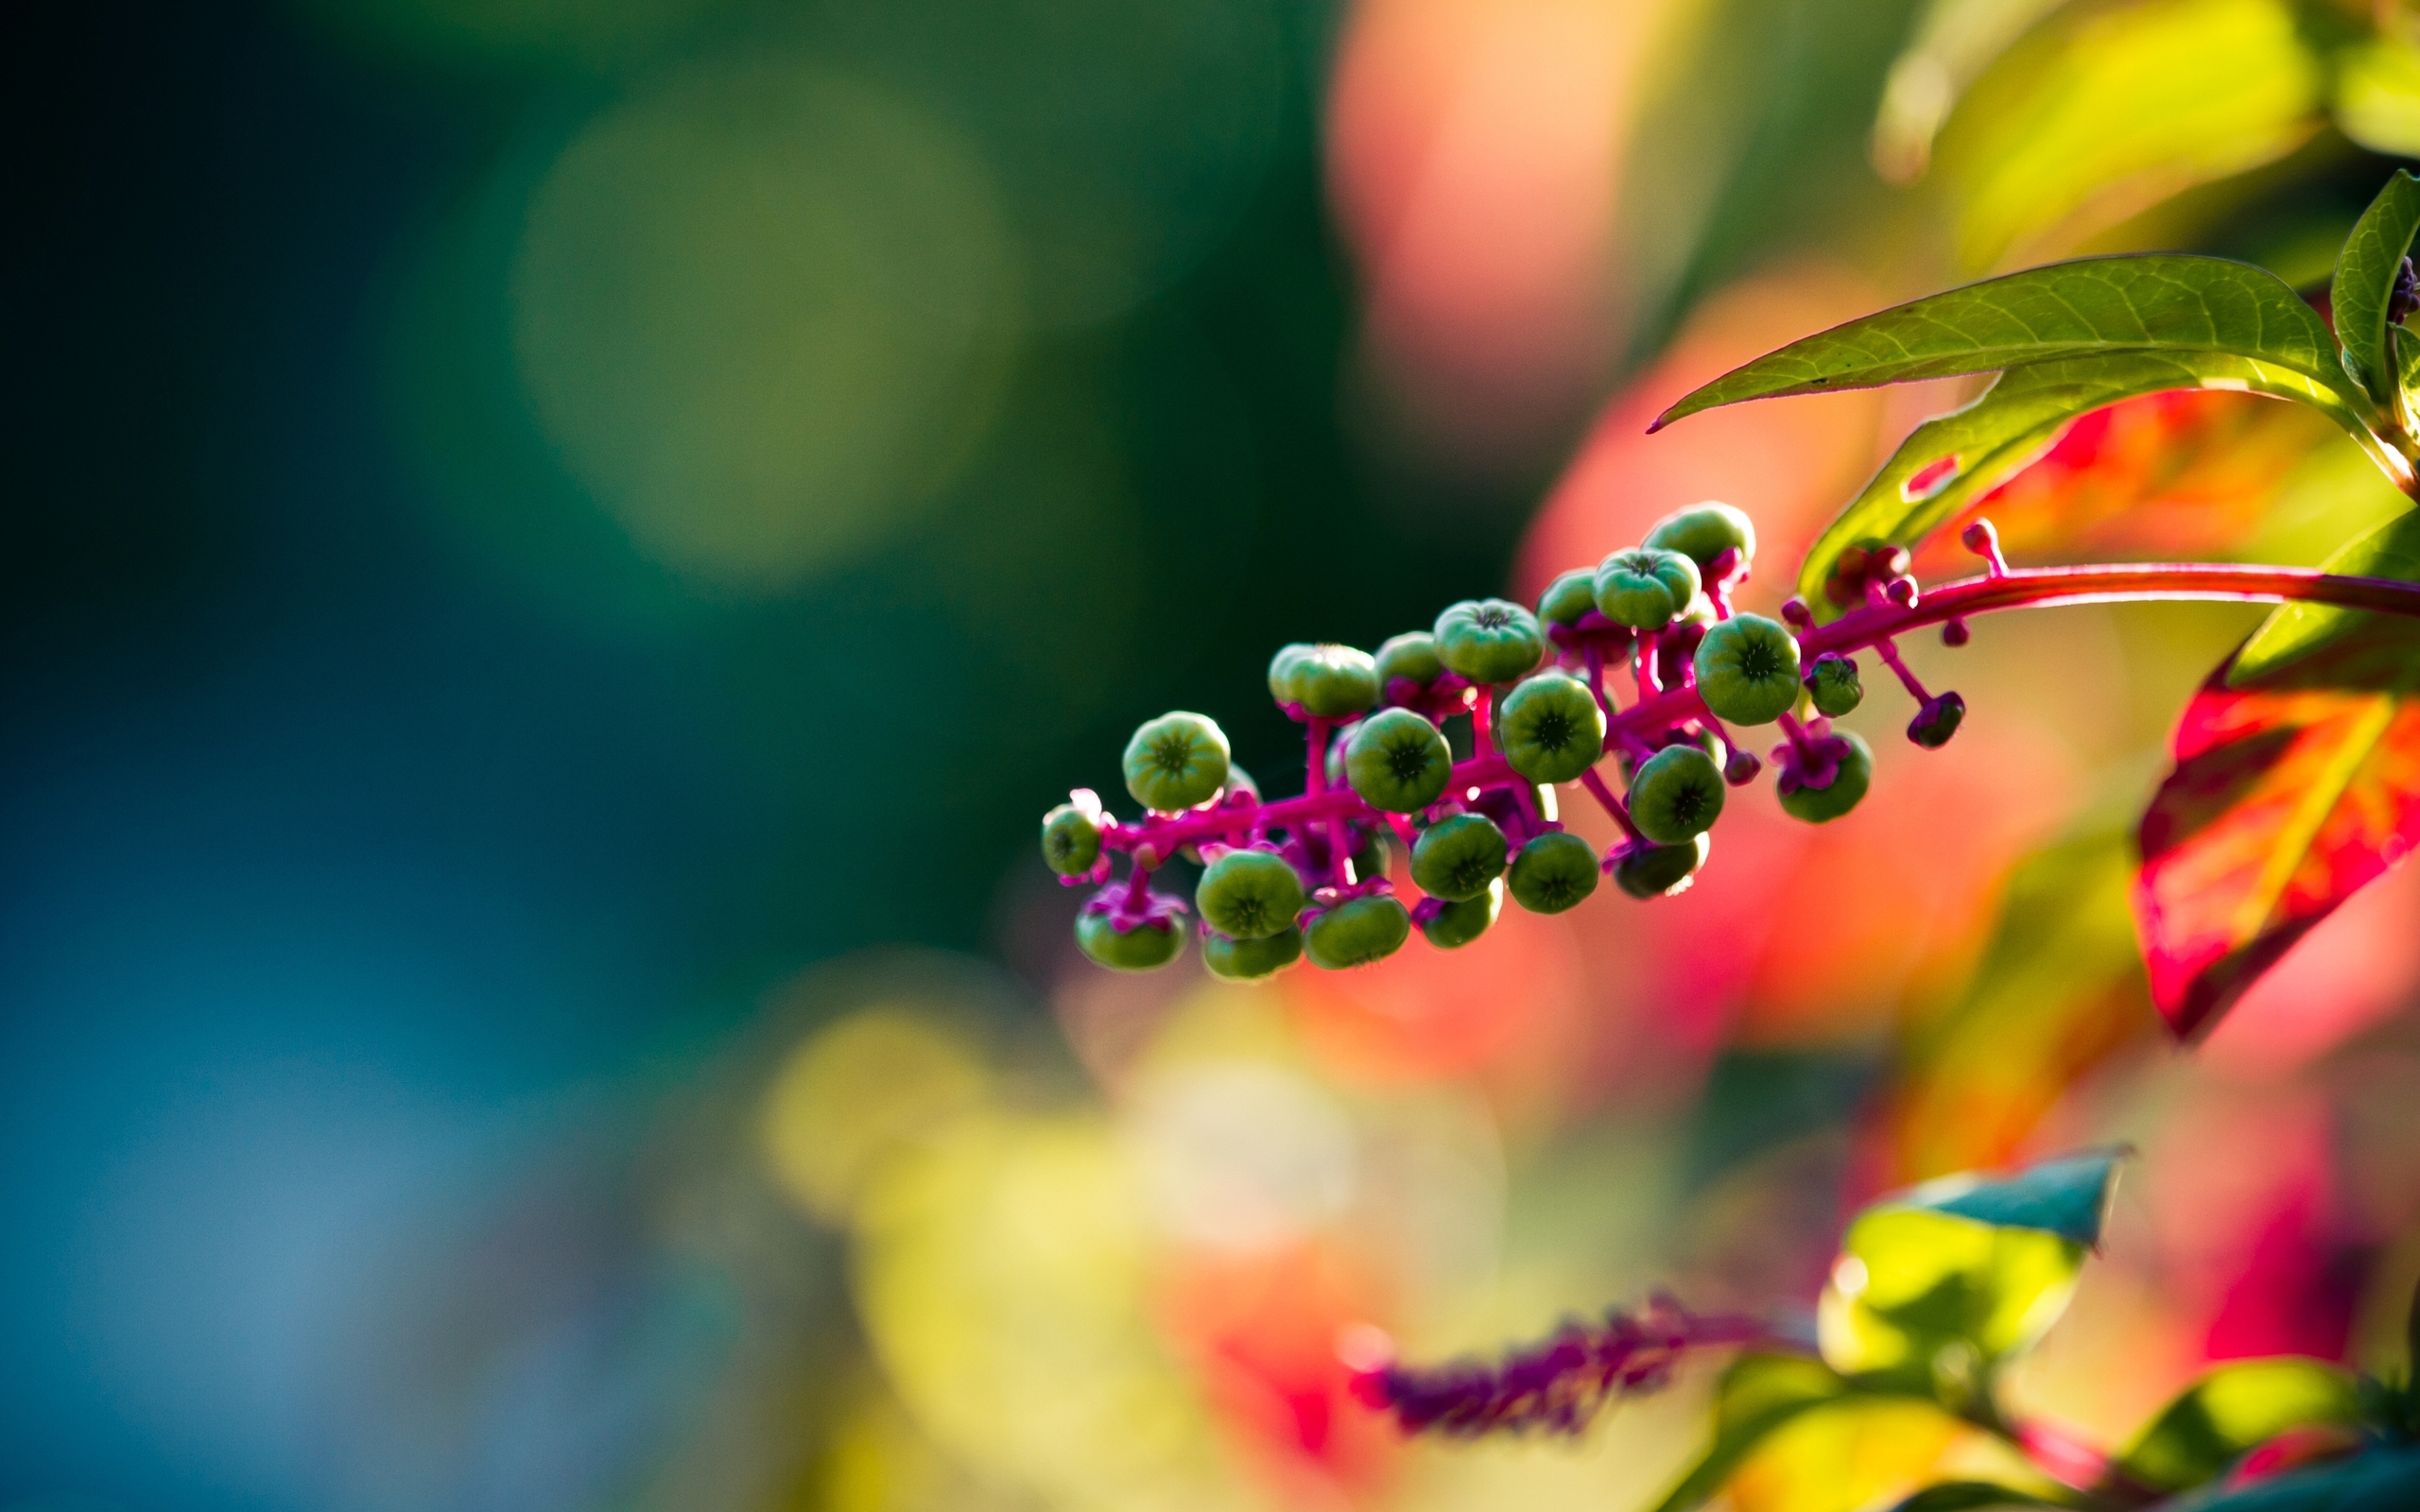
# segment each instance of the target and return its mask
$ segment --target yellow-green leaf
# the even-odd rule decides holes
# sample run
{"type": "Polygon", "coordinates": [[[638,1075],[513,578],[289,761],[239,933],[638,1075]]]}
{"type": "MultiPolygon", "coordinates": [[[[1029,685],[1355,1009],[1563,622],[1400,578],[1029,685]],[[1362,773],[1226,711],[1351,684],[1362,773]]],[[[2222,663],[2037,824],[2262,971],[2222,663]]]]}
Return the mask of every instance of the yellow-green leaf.
{"type": "Polygon", "coordinates": [[[2197,1380],[2139,1431],[2116,1460],[2116,1471],[2126,1479],[2166,1493],[2184,1490],[2210,1481],[2256,1446],[2290,1429],[2315,1423],[2350,1424],[2359,1421],[2359,1393],[2354,1378],[2337,1367],[2308,1359],[2275,1357],[2217,1366],[2197,1380]]]}
{"type": "Polygon", "coordinates": [[[1706,1452],[1659,1503],[1653,1512],[1684,1512],[1711,1497],[1766,1436],[1802,1413],[1846,1397],[1857,1389],[1820,1361],[1795,1355],[1747,1353],[1735,1360],[1723,1372],[1715,1392],[1713,1439],[1706,1452]]]}
{"type": "Polygon", "coordinates": [[[2336,54],[2333,113],[2340,129],[2355,142],[2374,151],[2399,158],[2420,156],[2420,52],[2400,42],[2380,36],[2344,48],[2336,54]]]}

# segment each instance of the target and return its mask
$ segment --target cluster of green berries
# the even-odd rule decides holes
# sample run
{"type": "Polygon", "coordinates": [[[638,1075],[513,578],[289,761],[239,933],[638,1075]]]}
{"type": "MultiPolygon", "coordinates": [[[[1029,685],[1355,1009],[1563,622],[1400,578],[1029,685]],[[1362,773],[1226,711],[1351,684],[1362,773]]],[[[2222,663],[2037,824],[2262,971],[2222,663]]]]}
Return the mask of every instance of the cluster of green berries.
{"type": "MultiPolygon", "coordinates": [[[[1339,970],[1388,957],[1418,930],[1434,948],[1459,949],[1496,922],[1506,900],[1536,913],[1562,913],[1590,897],[1605,874],[1637,899],[1682,891],[1703,865],[1729,789],[1754,782],[1764,764],[1734,743],[1729,727],[1780,723],[1788,740],[1772,749],[1784,811],[1817,824],[1850,813],[1869,788],[1873,755],[1862,740],[1829,728],[1862,699],[1857,661],[1833,651],[1806,660],[1790,626],[1731,608],[1755,551],[1754,524],[1740,511],[1712,502],[1668,515],[1637,545],[1554,579],[1533,609],[1494,598],[1449,606],[1428,629],[1395,635],[1372,653],[1342,644],[1288,644],[1270,662],[1267,682],[1274,702],[1307,731],[1305,792],[1265,803],[1212,718],[1171,712],[1140,726],[1123,753],[1124,782],[1146,816],[1121,825],[1085,790],[1045,816],[1044,856],[1064,882],[1100,885],[1080,912],[1076,937],[1088,957],[1115,970],[1147,970],[1171,962],[1188,942],[1187,914],[1200,918],[1204,963],[1220,977],[1258,980],[1305,959],[1339,970]],[[1604,854],[1559,823],[1556,787],[1578,782],[1616,818],[1626,838],[1604,854]],[[1149,889],[1150,874],[1180,855],[1202,868],[1190,902],[1149,889]],[[1604,679],[1627,667],[1637,694],[1630,714],[1618,714],[1604,679]],[[1407,907],[1387,876],[1396,847],[1422,899],[1407,907]],[[1609,754],[1625,780],[1618,798],[1598,773],[1609,754]],[[1131,856],[1128,877],[1111,882],[1111,852],[1131,856]]],[[[1804,630],[1812,621],[1795,601],[1785,613],[1804,630]]]]}

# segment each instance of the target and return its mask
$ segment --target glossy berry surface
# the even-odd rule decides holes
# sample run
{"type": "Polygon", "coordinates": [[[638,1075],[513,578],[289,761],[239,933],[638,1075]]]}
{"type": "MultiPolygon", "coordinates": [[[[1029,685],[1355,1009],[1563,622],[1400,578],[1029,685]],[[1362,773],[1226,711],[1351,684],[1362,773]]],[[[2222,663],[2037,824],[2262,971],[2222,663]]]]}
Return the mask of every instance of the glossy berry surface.
{"type": "Polygon", "coordinates": [[[1855,660],[1836,653],[1824,653],[1806,668],[1803,680],[1815,709],[1828,719],[1840,717],[1855,710],[1863,698],[1858,666],[1855,660]]]}
{"type": "Polygon", "coordinates": [[[1101,832],[1098,809],[1088,811],[1071,802],[1056,806],[1044,816],[1041,842],[1046,865],[1063,876],[1080,876],[1092,870],[1101,853],[1101,832]]]}
{"type": "Polygon", "coordinates": [[[1683,845],[1712,827],[1723,808],[1726,788],[1720,769],[1708,752],[1694,745],[1667,747],[1640,765],[1629,789],[1629,812],[1640,833],[1661,845],[1683,845]]]}
{"type": "Polygon", "coordinates": [[[1787,766],[1776,788],[1782,808],[1791,816],[1808,823],[1824,823],[1841,817],[1855,809],[1868,791],[1872,779],[1873,760],[1870,747],[1857,734],[1844,732],[1824,737],[1821,743],[1825,760],[1821,767],[1809,775],[1787,766]],[[1806,775],[1824,778],[1823,785],[1808,785],[1806,775]]]}
{"type": "Polygon", "coordinates": [[[1380,644],[1374,661],[1382,690],[1400,679],[1418,690],[1426,690],[1445,672],[1433,635],[1424,630],[1404,632],[1391,637],[1380,644]]]}
{"type": "Polygon", "coordinates": [[[1597,610],[1593,571],[1579,569],[1564,573],[1555,578],[1541,595],[1535,616],[1544,624],[1569,626],[1577,625],[1582,617],[1597,610]]]}
{"type": "Polygon", "coordinates": [[[1612,874],[1619,889],[1633,898],[1643,899],[1672,895],[1686,888],[1710,852],[1711,834],[1702,833],[1681,846],[1631,843],[1618,850],[1612,874]]]}
{"type": "Polygon", "coordinates": [[[1778,622],[1753,614],[1737,614],[1707,629],[1693,657],[1697,690],[1710,711],[1723,720],[1746,726],[1772,722],[1795,704],[1800,693],[1800,648],[1789,629],[1778,622]]]}
{"type": "Polygon", "coordinates": [[[1737,550],[1742,561],[1752,560],[1755,551],[1755,534],[1753,522],[1743,511],[1725,504],[1710,501],[1674,512],[1658,522],[1645,537],[1645,546],[1675,551],[1690,558],[1701,570],[1709,567],[1726,550],[1737,550]]]}
{"type": "Polygon", "coordinates": [[[1281,649],[1271,661],[1269,681],[1272,697],[1283,706],[1295,706],[1313,716],[1330,719],[1350,717],[1373,707],[1377,702],[1380,681],[1374,657],[1352,646],[1329,643],[1290,644],[1281,649]]]}
{"type": "Polygon", "coordinates": [[[1356,793],[1374,808],[1387,812],[1412,813],[1435,803],[1444,791],[1453,764],[1447,741],[1436,726],[1409,709],[1394,708],[1382,711],[1358,724],[1343,749],[1341,775],[1356,793]]]}
{"type": "Polygon", "coordinates": [[[1290,928],[1308,898],[1292,864],[1270,850],[1236,850],[1221,854],[1205,868],[1195,895],[1195,907],[1207,928],[1239,940],[1262,939],[1290,928]]]}
{"type": "Polygon", "coordinates": [[[1356,898],[1316,915],[1304,931],[1305,952],[1313,964],[1326,970],[1341,970],[1380,960],[1399,950],[1409,937],[1411,926],[1408,911],[1392,896],[1374,895],[1356,898]]]}
{"type": "Polygon", "coordinates": [[[1545,652],[1545,641],[1537,620],[1526,608],[1499,599],[1465,601],[1451,606],[1440,615],[1432,632],[1440,659],[1448,669],[1475,684],[1512,683],[1537,666],[1545,652]]]}
{"type": "Polygon", "coordinates": [[[1080,950],[1097,964],[1117,971],[1141,971],[1154,970],[1171,962],[1184,946],[1188,931],[1182,918],[1138,924],[1130,930],[1119,932],[1109,915],[1088,911],[1080,915],[1075,932],[1080,950]]]}
{"type": "Polygon", "coordinates": [[[1514,771],[1535,782],[1559,783],[1572,782],[1601,758],[1605,718],[1595,697],[1580,679],[1560,672],[1547,672],[1521,682],[1504,698],[1495,727],[1498,745],[1514,771]]]}
{"type": "Polygon", "coordinates": [[[1506,889],[1501,878],[1491,882],[1483,892],[1472,898],[1445,903],[1419,927],[1428,943],[1441,949],[1457,949],[1478,938],[1498,919],[1506,889]]]}
{"type": "Polygon", "coordinates": [[[1430,825],[1414,843],[1410,860],[1411,878],[1423,892],[1455,902],[1480,895],[1505,869],[1510,843],[1496,823],[1481,815],[1462,813],[1430,825]]]}
{"type": "Polygon", "coordinates": [[[1214,721],[1196,713],[1176,711],[1145,723],[1133,734],[1123,755],[1123,772],[1130,794],[1147,808],[1160,812],[1178,812],[1215,798],[1229,778],[1230,749],[1226,736],[1214,721]]]}
{"type": "Polygon", "coordinates": [[[1966,709],[1962,697],[1955,692],[1947,692],[1928,699],[1907,728],[1908,738],[1919,747],[1935,750],[1947,744],[1962,723],[1966,709]]]}
{"type": "Polygon", "coordinates": [[[1595,891],[1601,872],[1595,849],[1578,835],[1557,830],[1530,838],[1514,856],[1506,875],[1507,888],[1514,902],[1528,911],[1542,914],[1559,914],[1580,904],[1595,891]]]}
{"type": "Polygon", "coordinates": [[[1236,939],[1210,931],[1204,931],[1202,948],[1203,963],[1213,974],[1228,980],[1250,981],[1264,979],[1296,963],[1303,956],[1304,939],[1300,929],[1290,924],[1284,931],[1259,938],[1236,939]]]}
{"type": "Polygon", "coordinates": [[[1609,620],[1642,630],[1659,630],[1688,608],[1699,593],[1702,581],[1695,562],[1675,551],[1641,547],[1616,552],[1605,558],[1594,576],[1593,589],[1598,610],[1609,620]]]}

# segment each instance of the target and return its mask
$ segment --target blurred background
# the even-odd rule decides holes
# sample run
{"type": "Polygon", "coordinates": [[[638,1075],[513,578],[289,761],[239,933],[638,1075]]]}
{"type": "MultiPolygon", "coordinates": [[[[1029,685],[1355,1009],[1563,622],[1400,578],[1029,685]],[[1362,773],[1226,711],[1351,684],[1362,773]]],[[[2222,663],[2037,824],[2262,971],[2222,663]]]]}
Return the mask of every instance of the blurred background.
{"type": "MultiPolygon", "coordinates": [[[[11,53],[10,475],[0,559],[0,1507],[8,1510],[1632,1508],[1660,1491],[1696,1435],[1696,1379],[1570,1445],[1402,1446],[1344,1399],[1338,1331],[1375,1323],[1418,1359],[1487,1349],[1667,1283],[1706,1308],[1812,1297],[1844,1211],[1895,1182],[2112,1137],[2139,1143],[2103,1260],[2017,1389],[2026,1406],[2110,1443],[2207,1359],[2285,1350],[2377,1363],[2420,1268],[2420,868],[2392,874],[2309,937],[2196,1054],[2159,1038],[2123,906],[2132,836],[2176,708],[2257,612],[2190,607],[2012,616],[1913,660],[1975,711],[1949,751],[1913,752],[1884,696],[1857,717],[1883,755],[1873,799],[1821,833],[1784,822],[1766,789],[1736,805],[1692,893],[1507,921],[1477,947],[1250,989],[1090,970],[1033,844],[1038,815],[1078,783],[1113,793],[1125,733],[1169,706],[1211,713],[1274,794],[1300,750],[1260,679],[1283,641],[1376,642],[1462,596],[1535,589],[1703,497],[1752,510],[1766,541],[1754,605],[1905,430],[1963,396],[1956,385],[1772,402],[1642,436],[1663,403],[1737,360],[1891,300],[2082,250],[2200,249],[2323,285],[2343,231],[2420,130],[2420,22],[2388,0],[94,0],[21,18],[11,53]]],[[[1989,504],[2016,557],[2199,555],[2308,563],[2404,503],[2310,413],[2237,394],[2154,397],[2089,419],[1989,504]]],[[[1817,1472],[1743,1476],[1737,1512],[1845,1512],[1965,1447],[1910,1433],[1884,1444],[1794,1444],[1817,1472]]]]}

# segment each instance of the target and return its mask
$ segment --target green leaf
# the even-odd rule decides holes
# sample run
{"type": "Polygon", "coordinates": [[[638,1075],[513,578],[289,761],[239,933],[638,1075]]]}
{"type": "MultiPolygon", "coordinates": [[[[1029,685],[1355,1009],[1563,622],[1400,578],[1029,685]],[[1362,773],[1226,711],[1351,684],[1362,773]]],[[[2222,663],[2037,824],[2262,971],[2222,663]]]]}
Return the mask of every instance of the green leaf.
{"type": "Polygon", "coordinates": [[[1798,1355],[1750,1353],[1741,1355],[1726,1368],[1715,1390],[1713,1440],[1707,1452],[1656,1506],[1653,1512],[1684,1512],[1711,1497],[1764,1438],[1785,1423],[1814,1407],[1842,1400],[1858,1389],[1820,1361],[1798,1355]]]}
{"type": "Polygon", "coordinates": [[[1823,589],[1842,550],[1862,541],[1882,540],[1912,547],[1979,497],[2036,458],[2070,421],[2096,409],[2150,393],[2192,388],[2236,389],[2308,402],[2372,448],[2378,443],[2338,392],[2297,370],[2256,360],[2215,352],[2169,350],[2122,352],[2014,368],[1968,405],[1920,424],[1824,533],[1801,565],[1797,591],[1822,618],[1844,611],[1826,598],[1823,589]]]}
{"type": "Polygon", "coordinates": [[[2333,114],[2341,129],[2354,142],[2377,153],[2399,157],[2420,156],[2420,53],[2405,43],[2383,36],[2343,47],[2335,56],[2336,72],[2333,114]]]}
{"type": "Polygon", "coordinates": [[[2397,365],[2391,344],[2389,304],[2401,266],[2420,225],[2420,180],[2398,168],[2360,217],[2342,249],[2331,287],[2333,316],[2346,370],[2383,409],[2393,407],[2398,377],[2397,365]]]}
{"type": "MultiPolygon", "coordinates": [[[[2273,677],[2291,663],[2308,660],[2357,636],[2409,629],[2409,624],[2364,610],[2299,602],[2279,606],[2261,626],[2237,657],[2226,683],[2236,689],[2273,677]]],[[[2406,512],[2342,549],[2324,564],[2330,574],[2420,581],[2420,512],[2406,512]]],[[[2400,635],[2396,654],[2420,650],[2411,635],[2400,635]]]]}
{"type": "Polygon", "coordinates": [[[2327,1465],[2231,1486],[2221,1486],[2162,1504],[2161,1512],[2409,1512],[2420,1503],[2420,1449],[2375,1450],[2327,1465]]]}
{"type": "Polygon", "coordinates": [[[2002,369],[2090,356],[2152,351],[2232,355],[2281,368],[2342,397],[2356,412],[2367,412],[2370,401],[2345,375],[2325,325],[2283,282],[2257,266],[2217,258],[2164,254],[2083,259],[2012,274],[1911,301],[1801,339],[1704,385],[1664,412],[1650,430],[1707,408],[1753,399],[1851,388],[2002,369]]]}
{"type": "Polygon", "coordinates": [[[1968,1175],[1927,1184],[1866,1209],[1851,1226],[1819,1306],[1819,1332],[1824,1360],[1845,1375],[1934,1394],[1953,1404],[1974,1395],[1992,1364],[2032,1344],[2066,1309],[2084,1256],[2097,1242],[2116,1163],[2123,1152],[2107,1151],[2046,1161],[2004,1180],[1984,1182],[1968,1175]]]}
{"type": "MultiPolygon", "coordinates": [[[[1722,1488],[1729,1503],[1759,1512],[1858,1512],[1897,1500],[1937,1479],[1945,1456],[1969,1444],[1984,1454],[1976,1430],[1933,1402],[1902,1396],[1861,1394],[1824,1403],[1797,1416],[1770,1435],[1736,1468],[1722,1488]]],[[[2009,1455],[2008,1470],[2021,1476],[2025,1468],[2009,1455]]]]}
{"type": "Polygon", "coordinates": [[[2318,1423],[2353,1424],[2360,1419],[2360,1397],[2355,1378],[2340,1369],[2314,1360],[2278,1357],[2222,1365],[2205,1372],[2140,1430],[2115,1461],[2115,1472],[2142,1486],[2165,1492],[2182,1491],[2212,1480],[2256,1446],[2292,1428],[2318,1423]]]}
{"type": "Polygon", "coordinates": [[[2002,1506],[2059,1506],[2074,1504],[1985,1481],[1945,1482],[1923,1489],[1898,1503],[1892,1512],[1969,1512],[1973,1508],[2002,1506]]]}

